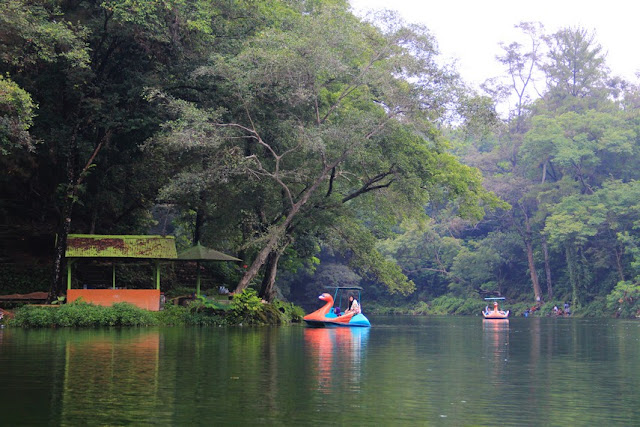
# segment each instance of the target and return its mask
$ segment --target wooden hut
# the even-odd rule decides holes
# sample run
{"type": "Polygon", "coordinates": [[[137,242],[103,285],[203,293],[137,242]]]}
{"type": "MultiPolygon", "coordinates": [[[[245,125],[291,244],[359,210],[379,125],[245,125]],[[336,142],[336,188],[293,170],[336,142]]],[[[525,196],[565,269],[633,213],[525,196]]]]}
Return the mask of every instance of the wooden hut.
{"type": "Polygon", "coordinates": [[[118,235],[79,235],[73,234],[68,236],[66,253],[67,263],[67,301],[71,302],[81,298],[85,301],[95,304],[109,306],[117,302],[127,302],[148,310],[157,311],[160,307],[160,262],[177,259],[174,236],[118,235]],[[111,261],[112,271],[110,280],[112,285],[105,289],[72,289],[72,265],[83,259],[99,259],[111,261]],[[152,262],[154,267],[153,280],[149,281],[150,289],[119,289],[116,285],[117,281],[115,264],[120,260],[147,260],[152,262]]]}

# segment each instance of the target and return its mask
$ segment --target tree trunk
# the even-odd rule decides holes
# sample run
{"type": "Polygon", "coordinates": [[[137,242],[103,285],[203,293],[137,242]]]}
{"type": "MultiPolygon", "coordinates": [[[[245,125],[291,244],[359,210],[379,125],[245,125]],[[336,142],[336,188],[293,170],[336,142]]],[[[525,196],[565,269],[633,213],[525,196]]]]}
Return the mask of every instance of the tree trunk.
{"type": "Polygon", "coordinates": [[[616,248],[614,248],[614,252],[616,261],[616,265],[620,281],[625,281],[624,272],[622,264],[623,249],[619,250],[616,248]]]}
{"type": "Polygon", "coordinates": [[[567,263],[571,286],[572,284],[572,305],[576,308],[582,307],[590,284],[590,273],[588,269],[588,262],[581,247],[576,246],[575,242],[568,242],[566,245],[566,249],[567,263]]]}
{"type": "Polygon", "coordinates": [[[535,269],[534,254],[532,240],[532,234],[531,227],[529,222],[528,217],[525,217],[525,225],[526,229],[524,238],[526,247],[528,264],[536,303],[541,303],[541,294],[542,294],[540,286],[536,268],[535,269]]]}
{"type": "Polygon", "coordinates": [[[71,217],[76,195],[76,168],[78,147],[77,144],[77,127],[70,138],[69,151],[66,167],[67,183],[67,190],[63,201],[63,205],[61,221],[56,241],[56,246],[54,256],[52,281],[46,303],[50,303],[58,297],[62,288],[62,276],[64,268],[66,264],[65,254],[67,245],[67,238],[71,228],[71,217]]]}
{"type": "Polygon", "coordinates": [[[546,278],[547,292],[548,299],[551,300],[553,296],[552,282],[551,275],[550,263],[549,259],[548,246],[545,235],[541,234],[543,254],[544,256],[544,262],[546,278]]]}
{"type": "Polygon", "coordinates": [[[331,170],[344,160],[349,152],[348,149],[341,157],[332,164],[326,166],[310,187],[305,191],[297,202],[292,205],[286,216],[284,221],[280,224],[274,227],[268,240],[264,247],[260,251],[236,287],[235,293],[241,292],[246,289],[251,281],[257,274],[266,261],[268,256],[278,245],[285,236],[290,225],[303,206],[307,203],[311,196],[328,176],[331,170]]]}
{"type": "MultiPolygon", "coordinates": [[[[202,235],[202,229],[206,221],[207,215],[207,198],[204,190],[199,192],[198,197],[198,203],[196,209],[196,214],[194,230],[193,239],[193,245],[197,245],[201,241],[202,235]]],[[[203,156],[202,161],[202,170],[206,170],[207,159],[206,156],[203,156]]]]}
{"type": "Polygon", "coordinates": [[[536,303],[541,302],[541,294],[542,294],[534,261],[533,250],[533,246],[531,241],[529,239],[525,242],[527,253],[527,257],[531,280],[533,285],[534,295],[536,303]]]}
{"type": "Polygon", "coordinates": [[[579,299],[580,299],[578,282],[577,259],[576,250],[572,243],[567,243],[566,248],[566,258],[569,275],[569,278],[572,289],[572,304],[575,308],[579,306],[579,299]]]}
{"type": "Polygon", "coordinates": [[[264,276],[259,294],[261,298],[269,302],[273,301],[275,294],[275,281],[277,273],[278,264],[282,251],[280,250],[275,250],[270,253],[267,258],[265,266],[265,271],[264,276]]]}
{"type": "Polygon", "coordinates": [[[262,250],[260,250],[258,254],[237,285],[234,292],[239,293],[246,289],[251,281],[258,273],[260,269],[273,249],[277,246],[278,242],[284,233],[283,228],[280,226],[274,229],[271,236],[262,250]]]}
{"type": "Polygon", "coordinates": [[[195,221],[193,239],[193,245],[197,245],[201,240],[201,230],[203,226],[204,222],[204,209],[201,204],[197,209],[196,213],[196,217],[195,221]]]}
{"type": "Polygon", "coordinates": [[[71,231],[72,211],[76,199],[79,186],[81,185],[85,176],[102,147],[110,141],[111,130],[108,130],[95,147],[92,154],[81,171],[76,174],[76,166],[78,162],[78,146],[77,139],[78,127],[76,127],[70,139],[69,150],[66,167],[67,183],[67,190],[65,196],[62,214],[62,222],[59,231],[54,256],[52,281],[47,300],[48,303],[52,302],[59,294],[62,287],[62,273],[65,266],[65,255],[67,244],[67,238],[71,231]]]}
{"type": "Polygon", "coordinates": [[[58,297],[62,288],[62,280],[64,268],[66,267],[66,260],[65,255],[67,244],[67,238],[71,229],[71,215],[73,203],[73,195],[66,195],[63,210],[63,219],[57,236],[54,256],[52,281],[47,299],[47,303],[50,303],[58,297]]]}

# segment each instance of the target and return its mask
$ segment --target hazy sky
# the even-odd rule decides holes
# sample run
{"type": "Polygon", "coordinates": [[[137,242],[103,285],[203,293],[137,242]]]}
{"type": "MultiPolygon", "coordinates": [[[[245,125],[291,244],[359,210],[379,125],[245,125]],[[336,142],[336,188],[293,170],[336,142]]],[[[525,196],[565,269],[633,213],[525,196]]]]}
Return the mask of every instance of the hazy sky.
{"type": "Polygon", "coordinates": [[[425,24],[435,36],[442,54],[446,58],[457,59],[457,68],[465,80],[477,84],[502,72],[494,58],[500,51],[499,42],[511,43],[522,33],[513,26],[522,21],[540,21],[545,27],[545,32],[551,33],[560,28],[580,26],[596,33],[596,39],[607,53],[607,63],[614,73],[635,81],[635,72],[640,70],[640,28],[639,21],[640,3],[626,0],[536,0],[527,2],[507,0],[350,0],[354,11],[385,8],[399,11],[405,21],[425,24]]]}

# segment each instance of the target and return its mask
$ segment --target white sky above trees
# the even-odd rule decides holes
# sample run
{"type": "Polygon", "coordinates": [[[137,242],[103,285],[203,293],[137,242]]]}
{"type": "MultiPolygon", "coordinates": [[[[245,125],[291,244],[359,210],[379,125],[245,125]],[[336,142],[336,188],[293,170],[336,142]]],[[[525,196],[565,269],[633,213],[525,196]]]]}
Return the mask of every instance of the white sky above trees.
{"type": "Polygon", "coordinates": [[[442,55],[446,59],[456,60],[458,70],[465,80],[477,87],[488,78],[500,75],[504,72],[494,57],[501,53],[500,42],[508,44],[514,41],[522,41],[522,32],[513,26],[523,21],[540,22],[545,26],[545,33],[550,34],[561,28],[572,27],[581,27],[596,33],[596,40],[607,54],[607,64],[613,73],[636,83],[635,73],[640,71],[640,26],[638,22],[640,3],[626,0],[538,0],[530,2],[507,0],[350,0],[354,12],[360,16],[366,10],[390,9],[398,11],[405,21],[425,24],[435,37],[442,55]]]}

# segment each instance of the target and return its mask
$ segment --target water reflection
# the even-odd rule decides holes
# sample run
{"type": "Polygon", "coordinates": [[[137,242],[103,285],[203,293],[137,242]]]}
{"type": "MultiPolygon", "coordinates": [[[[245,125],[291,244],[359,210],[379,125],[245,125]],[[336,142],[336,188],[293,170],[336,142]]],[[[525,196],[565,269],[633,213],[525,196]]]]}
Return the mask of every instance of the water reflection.
{"type": "Polygon", "coordinates": [[[62,424],[76,425],[88,422],[98,424],[109,423],[135,408],[147,414],[154,414],[150,409],[158,405],[160,335],[158,330],[146,330],[132,334],[128,331],[120,334],[109,333],[84,335],[80,332],[77,339],[67,341],[65,351],[65,369],[62,396],[62,405],[61,416],[62,424]],[[96,409],[89,419],[86,410],[91,406],[96,409]]]}
{"type": "Polygon", "coordinates": [[[500,385],[505,383],[504,372],[504,368],[509,359],[509,319],[483,319],[483,334],[485,343],[484,348],[484,357],[491,362],[491,370],[490,381],[492,385],[500,385]]]}
{"type": "Polygon", "coordinates": [[[327,423],[343,425],[492,425],[496,418],[505,425],[640,425],[640,326],[637,321],[537,318],[512,318],[508,322],[484,321],[478,318],[377,318],[373,329],[306,329],[301,327],[259,328],[186,328],[65,330],[5,328],[0,334],[0,412],[3,425],[317,425],[327,423]]]}
{"type": "Polygon", "coordinates": [[[307,355],[313,363],[318,390],[324,393],[332,393],[338,387],[342,386],[352,391],[359,391],[365,352],[370,328],[306,328],[304,332],[304,338],[307,355]]]}

